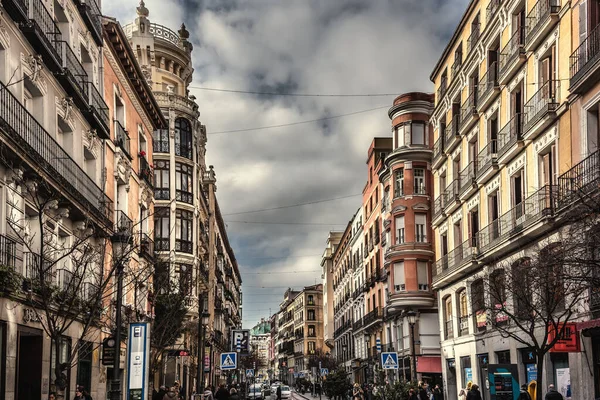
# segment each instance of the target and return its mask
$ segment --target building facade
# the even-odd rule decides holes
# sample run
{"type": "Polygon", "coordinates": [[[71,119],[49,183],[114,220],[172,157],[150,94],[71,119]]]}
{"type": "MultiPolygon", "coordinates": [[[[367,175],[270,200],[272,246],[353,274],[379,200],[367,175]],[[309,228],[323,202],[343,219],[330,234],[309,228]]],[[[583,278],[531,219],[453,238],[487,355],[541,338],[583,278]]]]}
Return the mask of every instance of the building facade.
{"type": "Polygon", "coordinates": [[[333,348],[334,342],[334,333],[335,327],[333,322],[334,320],[334,296],[333,261],[333,255],[341,239],[342,232],[331,231],[329,234],[326,245],[321,261],[323,293],[323,305],[324,327],[324,337],[325,343],[330,349],[333,348]]]}
{"type": "Polygon", "coordinates": [[[298,373],[302,372],[307,373],[311,357],[316,357],[327,352],[324,347],[324,339],[323,330],[324,326],[323,313],[323,289],[321,284],[310,286],[306,286],[295,298],[293,302],[294,328],[294,372],[298,373]]]}

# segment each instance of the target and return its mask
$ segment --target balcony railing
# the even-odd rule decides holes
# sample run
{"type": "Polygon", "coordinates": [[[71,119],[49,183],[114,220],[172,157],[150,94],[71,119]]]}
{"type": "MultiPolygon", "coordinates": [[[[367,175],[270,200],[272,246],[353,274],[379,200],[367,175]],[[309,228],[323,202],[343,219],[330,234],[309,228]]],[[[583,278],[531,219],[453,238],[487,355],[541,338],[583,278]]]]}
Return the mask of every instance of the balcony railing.
{"type": "Polygon", "coordinates": [[[47,286],[52,284],[55,276],[54,274],[52,261],[42,258],[39,254],[30,252],[24,252],[24,277],[33,281],[34,284],[41,285],[43,280],[43,285],[47,286]]]}
{"type": "Polygon", "coordinates": [[[175,146],[175,154],[178,156],[184,157],[185,158],[192,159],[192,147],[191,143],[177,143],[176,141],[175,146]]]}
{"type": "Polygon", "coordinates": [[[433,149],[433,158],[435,164],[435,161],[440,159],[444,153],[443,152],[443,143],[442,136],[439,137],[434,144],[433,149]]]}
{"type": "Polygon", "coordinates": [[[489,26],[492,20],[492,19],[498,10],[499,10],[501,1],[499,0],[491,0],[486,9],[486,22],[489,26]]]}
{"type": "Polygon", "coordinates": [[[185,191],[178,189],[176,189],[176,200],[190,204],[193,204],[193,193],[185,191]]]}
{"type": "Polygon", "coordinates": [[[483,102],[481,100],[486,98],[492,93],[494,89],[498,87],[498,67],[497,62],[493,62],[488,68],[487,72],[482,76],[479,82],[478,87],[478,100],[477,104],[481,106],[483,102]]]}
{"type": "Polygon", "coordinates": [[[594,28],[576,50],[570,55],[570,65],[571,87],[575,83],[581,81],[584,76],[598,66],[598,62],[600,59],[600,24],[594,28]]]}
{"type": "Polygon", "coordinates": [[[151,260],[154,256],[154,241],[145,233],[140,233],[140,254],[145,257],[151,260]]]}
{"type": "Polygon", "coordinates": [[[116,230],[119,232],[125,232],[132,233],[133,229],[133,222],[124,211],[120,210],[116,210],[116,230]]]}
{"type": "Polygon", "coordinates": [[[124,152],[128,158],[132,159],[131,154],[130,139],[128,133],[118,120],[115,120],[115,144],[121,148],[124,152]]]}
{"type": "Polygon", "coordinates": [[[450,150],[456,139],[460,137],[459,128],[460,114],[454,116],[451,122],[447,125],[445,135],[445,141],[447,149],[445,150],[450,150]]]}
{"type": "Polygon", "coordinates": [[[155,200],[169,200],[170,198],[170,189],[168,188],[154,188],[154,194],[155,200]]]}
{"type": "Polygon", "coordinates": [[[176,247],[175,250],[180,252],[192,254],[193,252],[193,248],[192,241],[185,240],[181,239],[176,239],[176,244],[175,242],[176,247]]]}
{"type": "Polygon", "coordinates": [[[52,16],[46,8],[42,0],[28,0],[28,12],[29,22],[21,27],[26,34],[31,34],[30,39],[34,42],[33,45],[43,58],[45,63],[52,72],[60,72],[63,67],[63,62],[61,57],[62,51],[62,35],[52,16]]]}
{"type": "Polygon", "coordinates": [[[68,42],[64,41],[61,41],[58,46],[61,52],[61,57],[63,64],[64,72],[60,75],[65,76],[76,91],[68,90],[69,94],[78,96],[73,97],[80,100],[77,104],[82,108],[88,105],[89,99],[89,92],[88,94],[89,86],[87,85],[88,79],[88,75],[75,54],[72,50],[68,42]]]}
{"type": "Polygon", "coordinates": [[[102,46],[102,14],[96,0],[74,0],[78,5],[79,11],[83,19],[91,33],[97,45],[102,46]]]}
{"type": "Polygon", "coordinates": [[[443,192],[441,195],[437,197],[434,201],[433,214],[434,219],[440,216],[442,213],[445,207],[445,195],[443,192]]]}
{"type": "Polygon", "coordinates": [[[500,131],[498,135],[497,144],[498,157],[502,157],[507,151],[519,141],[522,140],[523,126],[523,119],[521,113],[516,113],[511,119],[500,131]]]}
{"type": "Polygon", "coordinates": [[[473,117],[477,115],[477,87],[474,87],[469,95],[465,100],[461,106],[460,117],[460,128],[464,127],[471,121],[473,117]]]}
{"type": "Polygon", "coordinates": [[[467,41],[467,54],[469,54],[476,48],[480,35],[480,24],[473,24],[471,33],[467,41]]]}
{"type": "Polygon", "coordinates": [[[539,0],[528,14],[526,20],[527,20],[526,41],[529,43],[538,33],[544,25],[550,18],[552,14],[558,13],[560,9],[560,0],[539,0]]]}
{"type": "Polygon", "coordinates": [[[479,247],[482,252],[485,252],[498,243],[507,239],[511,236],[521,232],[537,222],[542,218],[546,216],[551,216],[556,208],[557,188],[556,186],[545,185],[523,201],[512,208],[480,231],[478,235],[479,247]]]}
{"type": "Polygon", "coordinates": [[[600,151],[597,151],[592,154],[571,168],[571,169],[559,176],[558,181],[558,194],[557,207],[561,209],[587,196],[593,191],[598,190],[600,179],[600,151]]]}
{"type": "Polygon", "coordinates": [[[499,75],[504,76],[502,75],[506,74],[510,67],[519,56],[524,53],[524,33],[523,28],[515,30],[512,36],[502,50],[501,50],[499,58],[499,75]]]}
{"type": "Polygon", "coordinates": [[[456,270],[474,259],[474,258],[478,253],[477,238],[471,237],[457,246],[451,251],[445,255],[444,255],[434,263],[434,274],[438,280],[442,277],[456,270]]]}
{"type": "Polygon", "coordinates": [[[455,202],[459,202],[460,188],[460,177],[456,178],[446,188],[443,194],[444,198],[443,202],[444,206],[444,210],[450,206],[455,202]]]}
{"type": "Polygon", "coordinates": [[[168,238],[155,237],[154,239],[155,247],[155,251],[170,251],[170,239],[168,238]]]}
{"type": "Polygon", "coordinates": [[[526,133],[541,119],[548,113],[554,111],[558,105],[560,82],[559,80],[549,80],[543,84],[540,88],[530,99],[525,105],[524,110],[524,132],[526,133]]]}
{"type": "Polygon", "coordinates": [[[105,138],[109,138],[110,134],[110,121],[109,110],[104,100],[103,96],[92,82],[86,82],[89,94],[89,105],[90,107],[87,114],[92,120],[91,124],[97,128],[99,135],[105,138]]]}
{"type": "Polygon", "coordinates": [[[459,178],[460,186],[460,193],[461,195],[467,191],[471,187],[476,186],[477,161],[471,161],[460,173],[460,180],[459,178]]]}
{"type": "Polygon", "coordinates": [[[143,179],[149,186],[149,187],[153,188],[154,182],[154,172],[152,168],[148,162],[146,156],[139,155],[139,177],[143,179]]]}
{"type": "Polygon", "coordinates": [[[12,94],[9,89],[0,82],[0,127],[9,138],[19,147],[21,152],[31,158],[38,168],[42,169],[62,186],[62,189],[76,200],[83,202],[91,212],[107,224],[112,218],[111,201],[105,193],[96,184],[20,103],[12,94]]]}
{"type": "Polygon", "coordinates": [[[22,250],[18,247],[18,243],[14,240],[4,235],[0,235],[0,265],[13,268],[15,271],[21,265],[22,259],[22,250]]]}
{"type": "Polygon", "coordinates": [[[479,178],[485,172],[495,164],[497,156],[497,140],[494,139],[489,141],[487,145],[479,152],[478,157],[478,164],[477,177],[479,178]]]}
{"type": "Polygon", "coordinates": [[[363,327],[364,326],[364,322],[363,318],[358,318],[358,319],[354,321],[353,326],[353,330],[355,330],[355,331],[363,327]]]}
{"type": "Polygon", "coordinates": [[[381,308],[375,308],[364,316],[364,324],[365,326],[370,324],[376,321],[382,320],[384,315],[383,314],[383,309],[381,308]]]}
{"type": "Polygon", "coordinates": [[[439,103],[445,94],[447,90],[448,86],[447,87],[448,81],[447,83],[447,78],[442,78],[440,85],[440,86],[437,91],[437,97],[436,101],[439,103]]]}
{"type": "Polygon", "coordinates": [[[453,80],[456,79],[459,73],[462,66],[462,54],[458,52],[458,56],[451,67],[451,75],[453,80]]]}

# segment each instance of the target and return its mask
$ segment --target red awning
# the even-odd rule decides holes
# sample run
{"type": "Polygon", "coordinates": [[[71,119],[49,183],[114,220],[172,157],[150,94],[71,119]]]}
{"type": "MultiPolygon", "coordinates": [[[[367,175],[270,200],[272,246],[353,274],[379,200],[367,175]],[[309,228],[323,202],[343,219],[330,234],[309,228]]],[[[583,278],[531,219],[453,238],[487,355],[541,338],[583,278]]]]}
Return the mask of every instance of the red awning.
{"type": "Polygon", "coordinates": [[[437,356],[417,356],[417,372],[422,373],[442,373],[441,357],[437,356]]]}
{"type": "Polygon", "coordinates": [[[580,331],[588,329],[596,328],[600,328],[600,319],[595,319],[590,321],[578,322],[577,325],[577,330],[580,331]]]}

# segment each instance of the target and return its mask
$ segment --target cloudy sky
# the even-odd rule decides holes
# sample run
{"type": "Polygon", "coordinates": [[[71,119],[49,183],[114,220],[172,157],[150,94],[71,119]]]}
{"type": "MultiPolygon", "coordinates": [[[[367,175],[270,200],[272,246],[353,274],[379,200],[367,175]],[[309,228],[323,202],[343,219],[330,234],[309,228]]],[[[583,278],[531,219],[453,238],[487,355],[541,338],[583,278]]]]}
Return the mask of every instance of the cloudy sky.
{"type": "MultiPolygon", "coordinates": [[[[191,92],[196,96],[209,136],[207,158],[217,172],[218,197],[243,279],[244,303],[244,326],[249,327],[276,310],[286,287],[298,288],[320,281],[320,260],[329,230],[342,230],[359,206],[367,175],[365,164],[369,144],[374,136],[391,136],[387,111],[395,96],[368,96],[358,97],[261,95],[212,91],[199,88],[210,88],[267,93],[334,94],[399,94],[409,91],[434,91],[428,77],[466,7],[466,0],[146,0],[150,21],[177,30],[184,21],[191,34],[195,72],[191,92]],[[319,203],[259,212],[245,212],[308,203],[319,203]],[[284,124],[294,125],[265,129],[246,130],[284,124]]],[[[136,0],[103,0],[103,14],[117,17],[123,25],[135,17],[136,0]]]]}

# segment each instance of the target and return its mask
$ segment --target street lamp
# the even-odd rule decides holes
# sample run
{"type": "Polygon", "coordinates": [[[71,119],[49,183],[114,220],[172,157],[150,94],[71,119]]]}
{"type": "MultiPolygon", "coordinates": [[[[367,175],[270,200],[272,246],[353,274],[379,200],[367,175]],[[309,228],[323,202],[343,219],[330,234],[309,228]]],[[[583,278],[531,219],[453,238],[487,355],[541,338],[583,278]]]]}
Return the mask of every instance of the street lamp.
{"type": "Polygon", "coordinates": [[[111,400],[121,400],[120,364],[120,360],[122,313],[123,281],[123,273],[125,266],[128,261],[129,257],[130,248],[132,244],[132,236],[130,232],[126,231],[120,231],[111,236],[112,249],[113,253],[113,259],[116,260],[115,271],[117,282],[117,301],[115,314],[116,326],[115,338],[116,348],[114,360],[112,384],[111,385],[111,400]]]}
{"type": "Polygon", "coordinates": [[[196,392],[200,396],[203,392],[204,370],[205,348],[205,342],[206,330],[209,323],[210,313],[204,308],[204,304],[203,298],[199,305],[203,310],[199,317],[199,322],[202,326],[199,326],[200,334],[198,343],[200,356],[198,362],[197,375],[196,392]]]}
{"type": "Polygon", "coordinates": [[[348,347],[347,343],[345,341],[342,345],[342,358],[345,362],[346,358],[346,355],[348,347]]]}
{"type": "Polygon", "coordinates": [[[412,359],[411,372],[411,380],[416,380],[416,357],[415,342],[414,327],[416,323],[417,314],[414,310],[410,310],[405,313],[410,327],[411,345],[411,355],[412,359]]]}

